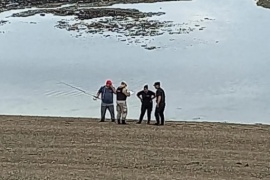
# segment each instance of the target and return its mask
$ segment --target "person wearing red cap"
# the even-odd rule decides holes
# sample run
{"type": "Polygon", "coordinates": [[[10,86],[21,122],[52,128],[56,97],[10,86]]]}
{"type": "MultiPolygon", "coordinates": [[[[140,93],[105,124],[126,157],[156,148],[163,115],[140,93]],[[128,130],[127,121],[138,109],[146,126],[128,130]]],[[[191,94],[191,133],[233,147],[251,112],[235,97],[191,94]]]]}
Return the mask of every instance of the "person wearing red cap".
{"type": "Polygon", "coordinates": [[[97,93],[96,97],[98,98],[100,95],[101,93],[101,118],[100,122],[104,122],[105,120],[106,113],[107,109],[109,110],[111,117],[111,121],[114,122],[115,122],[114,104],[113,99],[113,94],[116,94],[116,91],[113,85],[111,80],[107,80],[106,83],[106,85],[101,87],[97,93]]]}

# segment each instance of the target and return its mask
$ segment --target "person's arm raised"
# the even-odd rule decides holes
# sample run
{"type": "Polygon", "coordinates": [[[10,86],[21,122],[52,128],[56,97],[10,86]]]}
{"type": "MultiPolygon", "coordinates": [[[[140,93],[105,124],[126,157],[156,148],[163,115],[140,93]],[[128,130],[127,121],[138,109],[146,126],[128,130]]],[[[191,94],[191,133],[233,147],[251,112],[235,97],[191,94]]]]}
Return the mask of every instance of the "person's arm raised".
{"type": "Polygon", "coordinates": [[[116,88],[112,85],[110,86],[114,94],[116,94],[116,88]]]}
{"type": "Polygon", "coordinates": [[[127,91],[127,88],[124,88],[122,91],[125,95],[129,97],[130,96],[130,92],[127,91]]]}

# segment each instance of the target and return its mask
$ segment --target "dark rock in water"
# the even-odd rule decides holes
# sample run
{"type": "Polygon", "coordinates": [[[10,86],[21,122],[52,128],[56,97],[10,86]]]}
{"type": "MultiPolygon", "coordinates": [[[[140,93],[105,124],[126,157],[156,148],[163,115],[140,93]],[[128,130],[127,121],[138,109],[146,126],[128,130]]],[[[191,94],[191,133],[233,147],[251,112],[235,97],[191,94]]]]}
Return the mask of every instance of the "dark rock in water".
{"type": "Polygon", "coordinates": [[[257,6],[260,6],[265,8],[269,8],[270,10],[270,0],[258,0],[257,2],[257,6]]]}
{"type": "Polygon", "coordinates": [[[0,20],[0,25],[5,24],[9,21],[0,20]]]}
{"type": "Polygon", "coordinates": [[[158,47],[153,46],[149,46],[151,47],[145,47],[145,49],[149,50],[153,50],[157,48],[158,47]]]}
{"type": "MultiPolygon", "coordinates": [[[[77,16],[77,19],[83,20],[96,18],[108,16],[113,17],[118,20],[121,21],[126,20],[127,17],[136,18],[134,17],[140,18],[149,17],[157,15],[160,15],[160,12],[156,13],[144,13],[139,11],[139,10],[134,9],[130,9],[110,8],[93,8],[85,9],[78,11],[74,8],[67,7],[67,8],[50,9],[46,9],[30,10],[18,13],[15,13],[11,16],[16,17],[25,17],[32,16],[38,14],[42,15],[40,16],[45,16],[46,13],[50,13],[59,16],[70,16],[72,15],[77,16]]],[[[104,23],[108,23],[108,20],[104,22],[104,23]]]]}
{"type": "Polygon", "coordinates": [[[106,6],[110,6],[114,4],[129,3],[140,3],[144,2],[150,3],[166,1],[167,0],[153,0],[149,1],[141,0],[121,0],[109,1],[89,0],[80,0],[82,1],[74,0],[1,0],[0,5],[0,13],[2,9],[2,11],[16,9],[22,9],[28,7],[50,8],[55,7],[59,7],[66,4],[76,3],[75,8],[82,7],[89,7],[106,6]]]}
{"type": "Polygon", "coordinates": [[[7,22],[8,24],[8,21],[0,20],[0,26],[5,25],[7,22]]]}
{"type": "MultiPolygon", "coordinates": [[[[58,21],[58,25],[55,26],[61,29],[65,29],[69,31],[74,31],[83,32],[94,34],[112,33],[116,33],[116,37],[119,41],[126,42],[129,44],[135,43],[136,44],[143,44],[140,46],[150,50],[158,49],[156,47],[146,47],[144,39],[149,39],[149,37],[160,36],[167,32],[170,32],[170,34],[179,34],[188,33],[194,30],[194,28],[176,28],[176,26],[184,26],[183,24],[179,25],[175,24],[171,21],[166,21],[162,22],[157,20],[150,20],[146,18],[140,18],[145,16],[157,14],[155,13],[144,13],[137,10],[131,9],[123,9],[101,8],[98,9],[92,8],[91,9],[75,10],[73,15],[78,17],[76,18],[81,20],[90,18],[101,17],[100,19],[90,22],[80,21],[74,24],[67,21],[66,20],[58,21]],[[112,12],[112,16],[108,18],[104,17],[108,12],[112,12]]],[[[65,14],[65,12],[72,14],[72,8],[61,8],[59,9],[54,9],[46,10],[45,13],[52,13],[58,15],[62,13],[65,14]]],[[[14,14],[14,16],[23,16],[28,14],[24,12],[24,14],[14,14]]],[[[27,13],[29,14],[38,13],[33,11],[27,13]]],[[[108,37],[107,35],[103,35],[104,37],[108,37]]]]}
{"type": "MultiPolygon", "coordinates": [[[[157,49],[159,47],[152,46],[148,47],[146,44],[145,38],[153,37],[163,35],[164,33],[175,34],[186,34],[194,30],[195,28],[186,27],[187,23],[180,24],[175,24],[171,21],[150,20],[148,17],[165,15],[165,12],[142,12],[136,9],[106,8],[108,7],[100,8],[93,8],[100,6],[107,6],[119,3],[134,3],[145,2],[145,0],[128,0],[106,1],[84,0],[85,1],[67,0],[39,0],[35,1],[21,0],[14,0],[11,2],[18,3],[17,7],[9,5],[10,9],[30,7],[42,7],[42,9],[28,10],[18,13],[14,13],[11,17],[27,17],[39,14],[41,16],[46,16],[46,14],[52,14],[58,16],[74,16],[76,23],[65,20],[58,21],[58,24],[54,27],[61,29],[65,29],[69,31],[74,31],[80,33],[84,32],[87,33],[101,35],[108,38],[111,35],[104,35],[104,33],[112,33],[122,38],[115,37],[120,41],[130,44],[139,44],[146,49],[151,50],[157,49]],[[68,3],[68,6],[60,7],[60,6],[68,3]],[[96,19],[92,21],[84,21],[82,20],[96,19]],[[52,9],[48,7],[58,7],[52,9]],[[70,3],[76,3],[76,5],[70,3]]],[[[0,4],[0,13],[2,9],[6,9],[6,5],[9,4],[10,0],[2,0],[0,4]]],[[[164,0],[152,0],[146,2],[148,3],[166,1],[164,0]]],[[[199,25],[195,26],[199,28],[199,25]]],[[[78,38],[79,36],[73,36],[78,38]]]]}
{"type": "MultiPolygon", "coordinates": [[[[84,9],[81,13],[77,15],[78,19],[82,20],[86,19],[90,19],[107,16],[116,17],[122,17],[126,16],[130,17],[137,16],[146,17],[146,15],[137,10],[133,9],[129,9],[105,8],[93,8],[89,9],[84,9]]],[[[118,19],[121,20],[123,19],[118,19]]],[[[73,15],[75,15],[74,13],[73,15]]]]}
{"type": "Polygon", "coordinates": [[[204,20],[213,20],[215,19],[208,18],[204,18],[204,20]]]}

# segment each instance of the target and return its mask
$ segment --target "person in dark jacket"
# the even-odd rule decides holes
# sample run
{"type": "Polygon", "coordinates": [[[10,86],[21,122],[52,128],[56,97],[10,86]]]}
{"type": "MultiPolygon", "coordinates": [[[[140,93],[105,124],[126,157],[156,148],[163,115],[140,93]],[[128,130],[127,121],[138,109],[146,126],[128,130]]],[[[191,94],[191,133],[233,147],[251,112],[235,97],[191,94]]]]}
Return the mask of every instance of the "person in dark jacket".
{"type": "Polygon", "coordinates": [[[107,109],[109,110],[111,117],[111,121],[114,122],[115,122],[114,104],[113,99],[113,95],[116,94],[116,91],[112,84],[112,82],[111,80],[107,80],[106,83],[106,85],[101,87],[97,93],[96,97],[99,98],[99,97],[101,93],[101,118],[100,122],[104,122],[105,121],[105,117],[107,109]]]}
{"type": "Polygon", "coordinates": [[[156,89],[156,107],[155,111],[156,123],[155,125],[164,125],[165,122],[164,113],[166,103],[165,102],[165,94],[164,90],[160,87],[160,82],[156,82],[155,81],[154,86],[156,89]],[[161,123],[160,121],[161,119],[161,123]]]}
{"type": "Polygon", "coordinates": [[[130,92],[128,92],[127,85],[127,83],[125,82],[121,82],[121,85],[117,88],[116,92],[117,104],[117,123],[120,124],[121,124],[121,117],[122,119],[122,124],[126,124],[126,122],[127,112],[128,112],[126,99],[130,96],[130,92]]]}
{"type": "Polygon", "coordinates": [[[147,124],[150,124],[151,119],[151,115],[153,106],[153,101],[152,101],[155,97],[155,93],[152,91],[148,89],[148,85],[145,85],[143,90],[137,93],[137,97],[141,100],[142,104],[141,105],[141,112],[139,120],[139,121],[136,123],[141,124],[142,121],[146,111],[147,111],[147,120],[148,118],[147,124]]]}

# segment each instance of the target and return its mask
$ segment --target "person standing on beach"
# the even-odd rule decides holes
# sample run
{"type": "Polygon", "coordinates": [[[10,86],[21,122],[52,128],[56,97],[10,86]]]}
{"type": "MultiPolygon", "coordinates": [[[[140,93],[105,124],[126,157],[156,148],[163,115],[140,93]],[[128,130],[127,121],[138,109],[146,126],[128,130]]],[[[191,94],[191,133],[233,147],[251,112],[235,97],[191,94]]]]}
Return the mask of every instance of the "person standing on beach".
{"type": "Polygon", "coordinates": [[[127,112],[128,112],[126,99],[130,96],[130,92],[128,92],[127,87],[127,83],[125,82],[121,82],[121,85],[117,88],[116,92],[117,102],[117,123],[120,124],[121,124],[121,117],[122,119],[122,124],[126,124],[126,122],[127,112]]]}
{"type": "Polygon", "coordinates": [[[113,101],[113,94],[116,94],[116,91],[112,84],[112,82],[111,80],[107,80],[106,83],[106,85],[101,87],[97,93],[96,97],[99,98],[99,97],[101,93],[101,118],[100,122],[104,122],[105,121],[105,117],[107,109],[109,110],[111,117],[111,121],[114,122],[115,122],[114,104],[113,101]]]}
{"type": "Polygon", "coordinates": [[[153,107],[153,101],[152,101],[155,97],[155,93],[152,91],[148,89],[148,85],[145,85],[143,90],[137,93],[137,97],[141,100],[142,104],[141,105],[141,112],[139,120],[137,123],[137,124],[141,124],[142,121],[146,111],[147,109],[147,120],[148,118],[147,124],[150,124],[151,119],[151,115],[153,107]]]}
{"type": "Polygon", "coordinates": [[[164,125],[165,122],[164,113],[166,103],[165,102],[165,94],[164,90],[160,87],[160,82],[156,82],[155,81],[154,86],[156,89],[156,107],[155,111],[156,123],[155,125],[164,125]],[[160,121],[161,119],[161,123],[160,121]]]}

